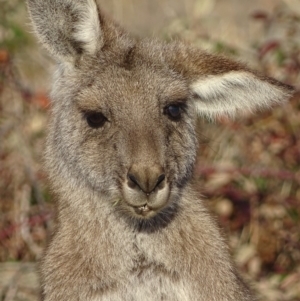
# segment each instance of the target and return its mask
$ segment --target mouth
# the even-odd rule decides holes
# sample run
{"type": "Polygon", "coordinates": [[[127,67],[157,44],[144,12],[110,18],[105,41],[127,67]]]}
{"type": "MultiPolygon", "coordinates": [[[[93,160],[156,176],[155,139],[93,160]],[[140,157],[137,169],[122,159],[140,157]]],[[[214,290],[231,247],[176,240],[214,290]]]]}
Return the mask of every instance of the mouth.
{"type": "Polygon", "coordinates": [[[178,203],[175,198],[174,202],[169,202],[164,206],[159,208],[155,208],[147,203],[141,206],[129,206],[131,214],[135,217],[139,231],[146,231],[149,233],[155,231],[160,228],[166,227],[176,216],[179,209],[178,203]]]}
{"type": "Polygon", "coordinates": [[[165,206],[156,207],[148,203],[148,202],[143,204],[143,205],[134,206],[129,204],[125,201],[125,203],[123,200],[123,205],[127,210],[127,212],[130,212],[132,216],[133,216],[138,219],[143,219],[141,220],[147,219],[145,220],[151,219],[157,215],[161,211],[166,207],[167,207],[167,204],[163,205],[165,206]]]}
{"type": "Polygon", "coordinates": [[[136,214],[138,214],[138,215],[146,217],[149,213],[150,215],[151,210],[152,211],[154,210],[147,204],[144,205],[139,207],[134,208],[136,214]]]}

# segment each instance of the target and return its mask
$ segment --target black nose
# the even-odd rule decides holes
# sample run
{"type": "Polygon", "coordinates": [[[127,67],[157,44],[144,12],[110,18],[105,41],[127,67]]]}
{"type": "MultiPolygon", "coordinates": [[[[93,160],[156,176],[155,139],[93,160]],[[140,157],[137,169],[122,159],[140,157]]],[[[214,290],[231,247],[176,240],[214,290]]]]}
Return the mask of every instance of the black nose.
{"type": "Polygon", "coordinates": [[[144,193],[148,194],[152,192],[156,189],[162,188],[164,185],[165,179],[166,177],[164,173],[162,173],[162,168],[155,166],[154,166],[150,168],[138,168],[138,166],[134,166],[130,168],[130,169],[127,176],[128,182],[128,186],[133,189],[139,189],[143,191],[144,193]]]}

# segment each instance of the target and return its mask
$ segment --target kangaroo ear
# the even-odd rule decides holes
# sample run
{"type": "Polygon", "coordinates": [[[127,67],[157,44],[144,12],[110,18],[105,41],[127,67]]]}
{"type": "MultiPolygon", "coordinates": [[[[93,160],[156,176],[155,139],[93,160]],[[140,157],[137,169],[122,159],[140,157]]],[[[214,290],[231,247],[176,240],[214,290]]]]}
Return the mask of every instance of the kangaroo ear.
{"type": "Polygon", "coordinates": [[[223,74],[213,75],[209,75],[199,78],[192,82],[191,89],[194,95],[194,99],[197,110],[201,115],[206,115],[210,118],[213,118],[219,115],[227,115],[231,117],[244,112],[251,112],[258,110],[265,109],[285,101],[292,95],[293,88],[270,78],[260,76],[247,70],[233,71],[229,70],[223,74]]]}
{"type": "Polygon", "coordinates": [[[193,48],[189,48],[182,45],[177,46],[177,51],[173,51],[174,55],[172,59],[172,63],[179,72],[187,79],[190,84],[190,88],[195,106],[200,115],[204,115],[213,119],[220,115],[226,115],[233,117],[241,113],[264,109],[283,102],[290,98],[294,91],[292,87],[271,78],[263,76],[251,70],[244,65],[240,63],[222,56],[208,54],[197,49],[193,48]]]}
{"type": "Polygon", "coordinates": [[[27,0],[30,16],[39,39],[53,56],[61,61],[74,62],[78,56],[85,55],[96,56],[105,44],[112,43],[117,40],[122,41],[122,37],[125,36],[121,30],[110,21],[102,16],[95,0],[27,0]]]}

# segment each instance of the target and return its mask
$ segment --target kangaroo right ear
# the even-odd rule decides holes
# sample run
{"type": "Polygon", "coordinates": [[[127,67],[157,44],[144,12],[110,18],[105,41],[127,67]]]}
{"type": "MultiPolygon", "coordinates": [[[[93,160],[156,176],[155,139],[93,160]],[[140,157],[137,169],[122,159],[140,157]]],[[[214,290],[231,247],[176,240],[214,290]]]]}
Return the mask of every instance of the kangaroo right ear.
{"type": "Polygon", "coordinates": [[[174,45],[172,50],[166,55],[166,59],[173,68],[180,72],[189,83],[191,92],[193,96],[193,102],[198,113],[213,119],[221,115],[225,115],[230,117],[234,117],[242,113],[246,113],[268,108],[284,102],[291,97],[294,91],[293,87],[282,83],[274,79],[262,75],[256,72],[252,71],[244,65],[231,59],[218,55],[208,54],[198,49],[180,44],[174,45]]]}
{"type": "Polygon", "coordinates": [[[109,40],[115,40],[123,34],[113,23],[108,21],[101,15],[97,4],[95,0],[66,0],[62,1],[58,0],[27,0],[30,16],[39,39],[53,56],[61,61],[74,62],[77,57],[83,55],[95,56],[109,40]]]}

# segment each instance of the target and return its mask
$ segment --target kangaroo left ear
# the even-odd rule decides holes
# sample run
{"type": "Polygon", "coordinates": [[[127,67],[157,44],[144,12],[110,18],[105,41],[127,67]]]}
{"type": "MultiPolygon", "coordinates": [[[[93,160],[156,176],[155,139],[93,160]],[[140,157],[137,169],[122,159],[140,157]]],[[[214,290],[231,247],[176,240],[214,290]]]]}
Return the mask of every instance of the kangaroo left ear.
{"type": "Polygon", "coordinates": [[[128,36],[126,32],[102,14],[96,0],[27,0],[28,7],[33,25],[36,33],[40,40],[54,58],[60,62],[74,65],[78,62],[78,58],[84,56],[97,57],[103,50],[103,48],[109,49],[109,52],[115,51],[116,53],[125,52],[135,43],[134,39],[128,36]]]}
{"type": "Polygon", "coordinates": [[[80,0],[74,1],[70,0],[66,1],[52,0],[27,0],[28,7],[33,25],[36,33],[42,43],[54,57],[62,62],[74,62],[75,58],[84,53],[91,55],[95,55],[103,46],[103,34],[100,22],[98,8],[95,0],[80,0]]]}
{"type": "Polygon", "coordinates": [[[196,108],[200,115],[205,115],[212,119],[220,115],[226,115],[230,117],[235,117],[237,114],[245,112],[251,112],[268,108],[272,106],[286,101],[293,93],[293,88],[289,86],[270,78],[259,76],[254,73],[245,70],[233,71],[229,71],[222,74],[201,76],[192,83],[190,87],[194,96],[194,100],[196,108]]]}

